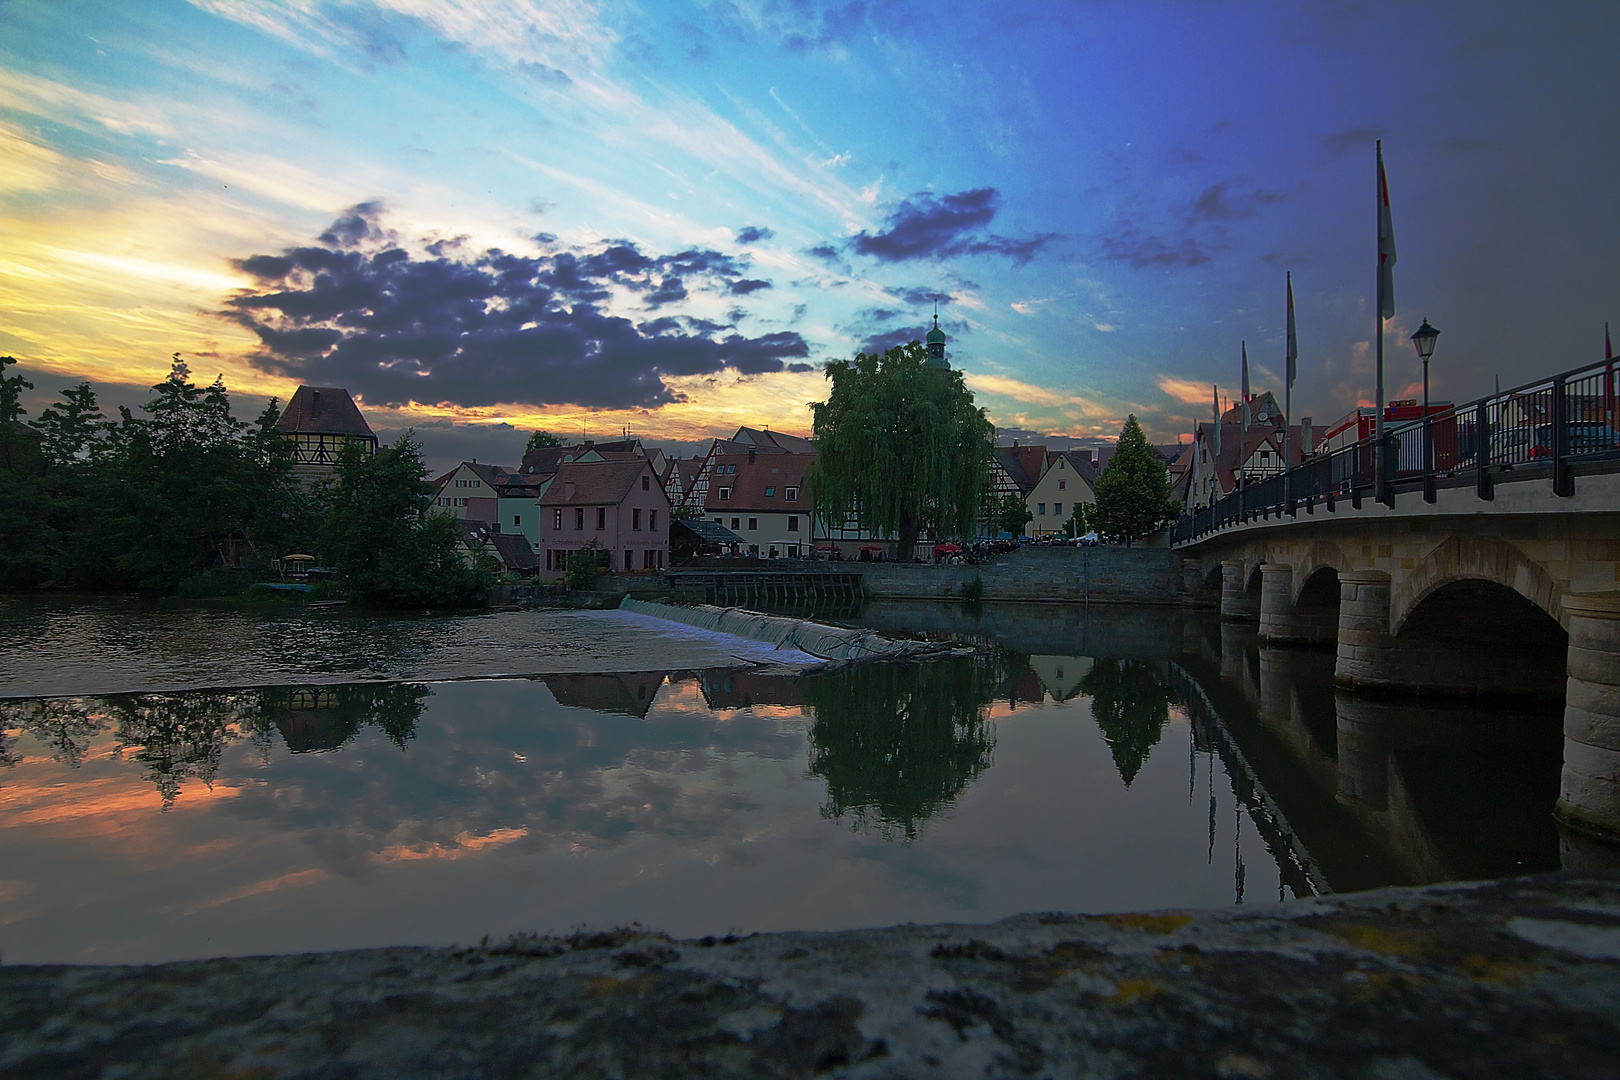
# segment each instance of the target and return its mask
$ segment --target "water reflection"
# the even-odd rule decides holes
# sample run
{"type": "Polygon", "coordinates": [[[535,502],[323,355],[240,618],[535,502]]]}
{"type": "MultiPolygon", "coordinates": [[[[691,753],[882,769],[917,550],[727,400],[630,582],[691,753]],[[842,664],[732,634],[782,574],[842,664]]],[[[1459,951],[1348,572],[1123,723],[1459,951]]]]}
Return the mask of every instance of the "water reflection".
{"type": "Polygon", "coordinates": [[[849,815],[856,831],[875,826],[880,834],[914,840],[923,822],[950,804],[991,763],[995,737],[984,713],[1005,675],[1000,664],[989,658],[954,657],[923,665],[897,664],[851,666],[804,679],[804,699],[817,717],[810,731],[809,772],[827,782],[823,815],[837,820],[849,815]]]}
{"type": "Polygon", "coordinates": [[[947,607],[912,620],[917,629],[987,646],[930,664],[852,666],[796,678],[751,668],[679,669],[426,684],[399,682],[0,702],[0,947],[16,960],[158,959],[218,953],[466,940],[485,933],[637,919],[680,933],[992,918],[1027,910],[1103,910],[1262,901],[1376,886],[1549,869],[1559,865],[1561,839],[1551,818],[1560,762],[1559,713],[1372,701],[1335,692],[1330,652],[1261,648],[1250,629],[1182,615],[1030,611],[1027,625],[989,605],[976,622],[947,607]]]}

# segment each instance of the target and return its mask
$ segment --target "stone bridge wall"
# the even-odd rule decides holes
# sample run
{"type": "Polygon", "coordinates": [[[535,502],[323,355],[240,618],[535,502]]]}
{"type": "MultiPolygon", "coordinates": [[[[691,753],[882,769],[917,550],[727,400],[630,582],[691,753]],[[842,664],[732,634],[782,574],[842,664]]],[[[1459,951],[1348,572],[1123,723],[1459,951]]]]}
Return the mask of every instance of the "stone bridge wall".
{"type": "Polygon", "coordinates": [[[983,581],[983,599],[1031,602],[1162,604],[1179,604],[1184,600],[1180,556],[1163,547],[1028,547],[979,566],[925,566],[902,564],[845,564],[861,570],[867,596],[889,599],[961,599],[963,588],[977,578],[983,581]]]}

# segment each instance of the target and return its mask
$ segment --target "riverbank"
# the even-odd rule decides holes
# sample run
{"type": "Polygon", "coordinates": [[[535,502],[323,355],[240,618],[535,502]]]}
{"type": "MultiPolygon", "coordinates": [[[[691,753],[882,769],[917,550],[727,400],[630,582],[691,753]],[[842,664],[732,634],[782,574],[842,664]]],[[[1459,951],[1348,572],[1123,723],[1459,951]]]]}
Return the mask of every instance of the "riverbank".
{"type": "Polygon", "coordinates": [[[809,1076],[1051,1075],[1268,1077],[1611,1076],[1620,1023],[1620,874],[1566,873],[1477,884],[1379,891],[1265,908],[1113,915],[1025,915],[986,925],[909,926],[833,933],[785,933],[678,941],[640,930],[612,930],[450,949],[401,948],[127,967],[0,967],[0,1066],[11,1076],[115,1075],[134,1078],[186,1075],[447,1077],[549,1075],[809,1076]]]}

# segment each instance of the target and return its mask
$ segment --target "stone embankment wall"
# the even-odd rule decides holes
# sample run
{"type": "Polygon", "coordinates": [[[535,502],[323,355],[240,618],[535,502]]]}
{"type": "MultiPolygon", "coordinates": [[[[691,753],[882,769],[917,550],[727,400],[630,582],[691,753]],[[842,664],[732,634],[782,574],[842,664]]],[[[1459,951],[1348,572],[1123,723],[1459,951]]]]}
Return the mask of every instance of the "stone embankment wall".
{"type": "Polygon", "coordinates": [[[675,940],[636,929],[581,932],[565,938],[524,936],[462,949],[401,948],[188,962],[149,967],[0,966],[0,1059],[13,1076],[353,1076],[701,1075],[711,1077],[1165,1076],[1431,1078],[1613,1075],[1620,1030],[1620,876],[1589,872],[1471,885],[1392,890],[1262,907],[1123,915],[1025,915],[989,924],[675,940]]]}
{"type": "Polygon", "coordinates": [[[876,598],[917,599],[962,598],[962,589],[976,578],[983,580],[983,599],[1028,602],[1170,604],[1183,603],[1184,586],[1179,554],[1162,547],[1035,547],[1020,550],[980,566],[922,566],[902,564],[851,564],[861,569],[866,595],[876,598]]]}

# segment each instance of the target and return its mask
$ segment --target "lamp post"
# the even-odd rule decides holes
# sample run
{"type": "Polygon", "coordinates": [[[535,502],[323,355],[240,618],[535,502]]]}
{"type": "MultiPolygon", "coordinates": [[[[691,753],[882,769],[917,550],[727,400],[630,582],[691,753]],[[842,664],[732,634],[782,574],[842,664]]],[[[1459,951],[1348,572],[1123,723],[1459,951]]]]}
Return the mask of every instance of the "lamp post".
{"type": "Polygon", "coordinates": [[[1432,503],[1436,501],[1432,436],[1430,417],[1429,365],[1439,333],[1425,318],[1416,332],[1410,338],[1423,364],[1423,426],[1424,448],[1425,501],[1432,503]]]}

